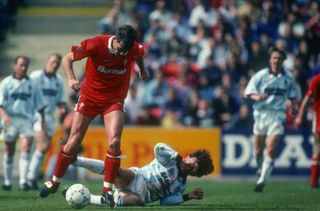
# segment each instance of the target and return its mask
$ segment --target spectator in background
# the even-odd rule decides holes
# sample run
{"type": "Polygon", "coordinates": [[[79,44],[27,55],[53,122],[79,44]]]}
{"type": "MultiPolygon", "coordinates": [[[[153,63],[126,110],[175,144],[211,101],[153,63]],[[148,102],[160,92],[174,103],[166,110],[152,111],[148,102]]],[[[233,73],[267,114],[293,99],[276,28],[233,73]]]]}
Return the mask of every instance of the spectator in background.
{"type": "Polygon", "coordinates": [[[41,123],[44,133],[46,133],[46,127],[45,114],[44,110],[46,106],[40,86],[27,76],[27,72],[29,64],[29,58],[21,55],[15,58],[14,62],[12,75],[5,77],[0,84],[0,116],[2,120],[3,131],[3,139],[5,143],[3,158],[4,183],[2,189],[6,191],[10,191],[12,187],[12,183],[13,161],[15,152],[16,142],[20,137],[20,144],[19,177],[19,189],[22,191],[26,191],[30,189],[27,183],[27,175],[29,168],[31,150],[34,133],[33,124],[35,120],[35,116],[37,111],[41,114],[41,123]]]}
{"type": "Polygon", "coordinates": [[[245,103],[244,103],[242,104],[241,105],[239,111],[237,114],[233,115],[230,121],[229,127],[232,129],[241,130],[252,130],[253,122],[254,122],[253,119],[249,105],[245,103]]]}
{"type": "Polygon", "coordinates": [[[113,34],[119,26],[123,25],[124,24],[129,24],[130,17],[128,13],[124,8],[123,1],[121,0],[114,0],[113,2],[114,4],[112,8],[107,12],[106,16],[100,19],[97,23],[98,32],[101,34],[113,34]]]}

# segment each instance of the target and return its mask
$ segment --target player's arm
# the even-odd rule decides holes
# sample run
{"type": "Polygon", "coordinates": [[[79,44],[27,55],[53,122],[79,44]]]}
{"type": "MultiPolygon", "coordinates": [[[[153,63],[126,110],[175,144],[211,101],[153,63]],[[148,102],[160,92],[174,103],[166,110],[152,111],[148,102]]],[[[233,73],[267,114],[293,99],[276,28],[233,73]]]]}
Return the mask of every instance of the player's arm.
{"type": "Polygon", "coordinates": [[[5,86],[7,85],[2,82],[0,85],[0,116],[4,122],[5,125],[10,126],[12,124],[11,119],[5,110],[4,106],[5,100],[7,95],[5,89],[6,91],[5,86]]]}
{"type": "Polygon", "coordinates": [[[302,122],[304,112],[307,105],[310,99],[310,97],[307,93],[307,96],[306,94],[302,102],[296,118],[295,119],[294,123],[295,127],[300,127],[300,126],[302,122]]]}
{"type": "Polygon", "coordinates": [[[251,94],[247,96],[249,98],[255,101],[259,101],[264,100],[267,96],[267,95],[263,93],[261,94],[251,94]]]}
{"type": "Polygon", "coordinates": [[[77,92],[80,90],[81,84],[76,78],[75,73],[74,75],[73,64],[74,60],[75,62],[74,56],[72,51],[71,53],[69,53],[63,57],[62,61],[61,65],[62,64],[63,69],[68,81],[68,85],[76,92],[77,92]]]}
{"type": "Polygon", "coordinates": [[[139,75],[141,79],[145,81],[149,79],[149,74],[144,65],[144,63],[143,56],[139,57],[136,60],[136,62],[139,68],[139,75]]]}
{"type": "Polygon", "coordinates": [[[158,143],[154,148],[154,151],[155,157],[158,161],[160,163],[163,165],[168,165],[170,161],[175,160],[178,155],[178,153],[176,151],[166,144],[162,143],[158,143]]]}
{"type": "Polygon", "coordinates": [[[0,105],[0,116],[3,120],[5,125],[8,126],[10,126],[12,124],[11,119],[7,113],[2,105],[0,105]]]}
{"type": "Polygon", "coordinates": [[[256,101],[260,101],[266,99],[267,97],[268,96],[264,93],[261,93],[261,91],[259,91],[259,85],[257,85],[261,83],[261,76],[260,78],[257,74],[252,77],[247,85],[246,90],[245,88],[244,96],[242,97],[247,98],[256,101]]]}
{"type": "Polygon", "coordinates": [[[179,193],[175,193],[167,197],[163,198],[160,200],[160,204],[161,206],[165,206],[176,205],[184,202],[187,201],[194,199],[198,200],[203,199],[203,194],[204,196],[203,190],[200,188],[196,188],[190,192],[185,194],[179,193]]]}

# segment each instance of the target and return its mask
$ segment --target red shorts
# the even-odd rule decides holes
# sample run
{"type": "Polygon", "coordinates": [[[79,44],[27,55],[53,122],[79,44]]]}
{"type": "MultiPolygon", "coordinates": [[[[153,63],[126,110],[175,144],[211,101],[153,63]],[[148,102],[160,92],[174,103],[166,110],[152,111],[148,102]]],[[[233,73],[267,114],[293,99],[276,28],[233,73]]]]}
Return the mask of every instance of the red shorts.
{"type": "Polygon", "coordinates": [[[103,116],[106,114],[116,110],[124,111],[123,104],[124,104],[123,101],[108,103],[110,102],[104,103],[94,101],[84,96],[80,95],[78,102],[75,107],[74,110],[86,116],[93,118],[97,116],[99,114],[103,116]]]}
{"type": "Polygon", "coordinates": [[[316,110],[318,111],[313,111],[313,116],[312,120],[313,118],[312,125],[312,131],[315,135],[316,134],[320,135],[320,110],[316,110]]]}

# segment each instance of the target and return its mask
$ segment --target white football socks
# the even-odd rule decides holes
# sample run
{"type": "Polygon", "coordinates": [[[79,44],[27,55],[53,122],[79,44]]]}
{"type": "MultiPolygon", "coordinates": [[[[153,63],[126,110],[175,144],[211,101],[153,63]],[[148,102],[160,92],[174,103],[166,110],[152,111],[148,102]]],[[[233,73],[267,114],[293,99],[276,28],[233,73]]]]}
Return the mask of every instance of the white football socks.
{"type": "Polygon", "coordinates": [[[21,152],[19,162],[19,172],[20,176],[19,183],[22,184],[26,183],[27,181],[27,176],[29,168],[30,160],[30,153],[26,152],[21,152]]]}
{"type": "Polygon", "coordinates": [[[13,156],[8,156],[5,154],[4,153],[3,160],[3,165],[4,181],[4,185],[11,185],[12,176],[13,166],[13,156]]]}
{"type": "Polygon", "coordinates": [[[267,182],[266,181],[270,176],[272,172],[274,165],[274,159],[270,158],[271,157],[266,156],[264,160],[262,165],[261,174],[257,182],[257,184],[263,183],[267,182]]]}
{"type": "Polygon", "coordinates": [[[94,159],[81,157],[78,156],[76,161],[73,163],[71,164],[77,167],[83,167],[95,173],[102,175],[104,174],[104,162],[101,160],[94,159]]]}
{"type": "Polygon", "coordinates": [[[41,167],[44,159],[44,153],[41,152],[37,150],[35,150],[32,156],[32,158],[30,164],[28,175],[28,179],[31,180],[36,180],[39,174],[40,170],[41,167]]]}
{"type": "Polygon", "coordinates": [[[93,195],[91,194],[90,200],[90,204],[93,205],[102,206],[101,199],[101,195],[93,195]]]}

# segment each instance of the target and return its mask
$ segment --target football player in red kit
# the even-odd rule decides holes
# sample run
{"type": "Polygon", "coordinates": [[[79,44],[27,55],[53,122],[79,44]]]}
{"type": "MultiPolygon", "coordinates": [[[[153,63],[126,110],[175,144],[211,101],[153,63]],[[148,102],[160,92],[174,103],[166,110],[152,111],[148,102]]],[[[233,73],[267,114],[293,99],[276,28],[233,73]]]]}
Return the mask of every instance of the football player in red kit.
{"type": "Polygon", "coordinates": [[[295,120],[295,124],[298,128],[301,124],[303,119],[305,109],[310,99],[313,99],[313,107],[312,105],[313,113],[313,122],[312,131],[314,135],[314,142],[315,146],[313,154],[311,160],[311,169],[310,186],[313,188],[319,187],[319,183],[318,178],[319,180],[320,151],[320,73],[312,78],[310,83],[309,88],[302,102],[297,116],[295,120]]]}
{"type": "Polygon", "coordinates": [[[114,205],[112,187],[120,165],[121,154],[120,147],[120,141],[124,123],[124,119],[123,104],[129,87],[131,72],[136,61],[140,71],[139,74],[141,79],[147,80],[149,75],[144,66],[143,60],[144,50],[143,46],[136,42],[137,33],[135,29],[128,25],[123,25],[116,30],[115,35],[102,35],[82,41],[80,46],[72,46],[71,52],[63,57],[62,65],[68,81],[69,86],[75,91],[80,91],[80,95],[75,110],[70,136],[66,144],[60,147],[57,161],[52,179],[46,182],[44,186],[39,192],[39,196],[46,197],[51,193],[55,193],[59,187],[60,181],[69,165],[76,159],[76,153],[92,119],[100,114],[103,118],[106,132],[108,137],[108,148],[105,160],[105,168],[104,181],[102,191],[102,195],[105,199],[106,205],[113,207],[114,205]],[[76,79],[72,63],[79,60],[87,58],[85,75],[82,83],[76,79]]]}

